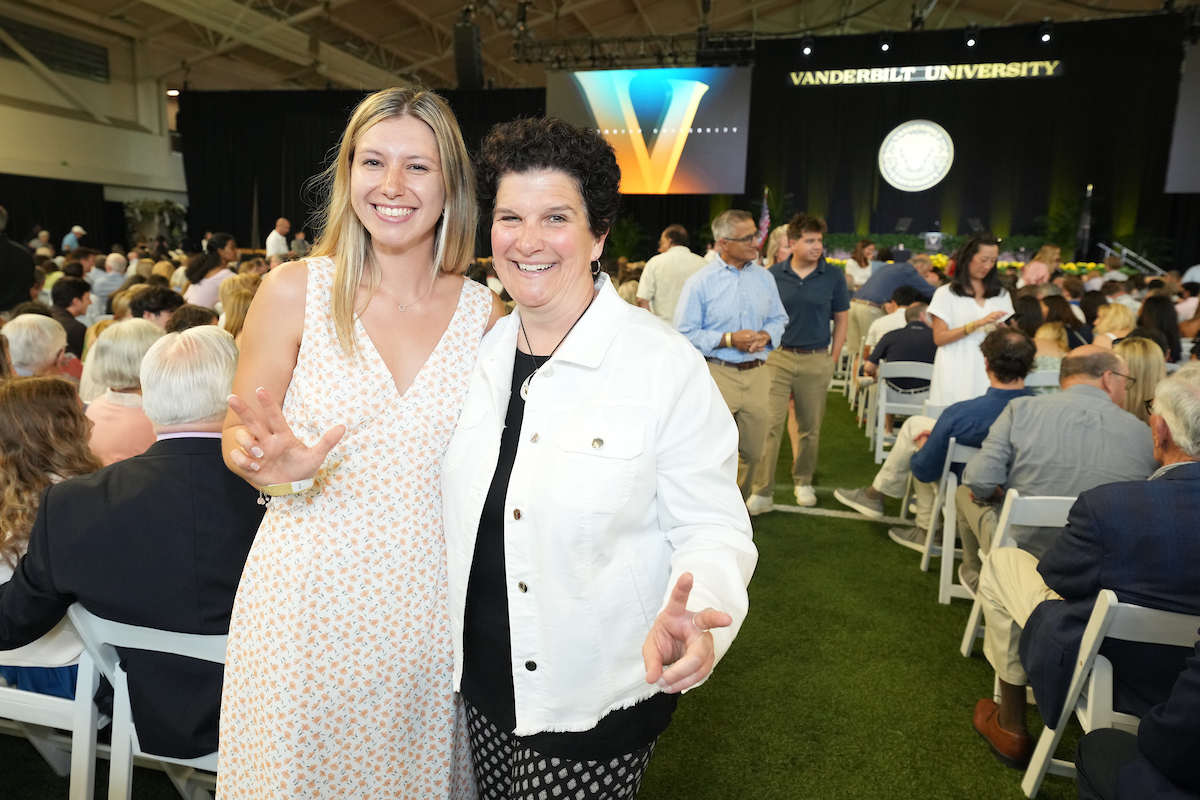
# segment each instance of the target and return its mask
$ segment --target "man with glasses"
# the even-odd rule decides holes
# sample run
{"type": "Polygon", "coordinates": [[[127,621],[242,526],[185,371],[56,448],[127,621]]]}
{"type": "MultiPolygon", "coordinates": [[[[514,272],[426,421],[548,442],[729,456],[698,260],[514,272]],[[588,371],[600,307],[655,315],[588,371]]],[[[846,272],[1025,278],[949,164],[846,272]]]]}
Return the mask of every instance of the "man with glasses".
{"type": "MultiPolygon", "coordinates": [[[[979,591],[986,620],[984,652],[999,677],[1000,704],[989,695],[976,704],[973,725],[1003,763],[1022,767],[1034,747],[1026,725],[1026,684],[1033,687],[1042,719],[1052,723],[1060,717],[1082,637],[1100,589],[1112,589],[1121,601],[1174,612],[1200,615],[1200,538],[1196,534],[1196,521],[1200,516],[1200,365],[1189,365],[1157,386],[1148,427],[1154,459],[1164,465],[1145,480],[1107,483],[1081,493],[1070,513],[1068,526],[1057,532],[1051,547],[1039,558],[1020,548],[1005,548],[992,554],[983,568],[979,591]]],[[[1117,676],[1113,706],[1143,719],[1137,739],[1152,737],[1140,748],[1148,757],[1160,754],[1183,725],[1170,726],[1171,715],[1149,707],[1166,700],[1192,649],[1109,641],[1103,649],[1117,676]]],[[[1115,753],[1092,753],[1092,743],[1080,749],[1086,763],[1112,761],[1110,778],[1121,761],[1119,747],[1115,753]]],[[[1080,770],[1093,773],[1090,780],[1080,780],[1080,797],[1112,796],[1096,784],[1093,770],[1080,770]]],[[[1189,763],[1194,777],[1195,753],[1179,747],[1178,764],[1189,763]]],[[[1099,428],[1092,436],[1108,443],[1109,430],[1099,428]]],[[[1185,796],[1160,790],[1144,796],[1185,796]]],[[[1170,757],[1156,762],[1169,770],[1170,757]]],[[[1129,736],[1132,756],[1139,745],[1129,736]]],[[[1121,382],[1123,369],[1110,372],[1121,382]]],[[[1112,454],[1122,445],[1112,440],[1112,454]]]]}
{"type": "MultiPolygon", "coordinates": [[[[755,242],[757,228],[754,218],[747,211],[732,209],[713,219],[712,228],[718,256],[685,281],[675,312],[675,326],[709,361],[709,369],[739,429],[738,483],[744,499],[750,497],[752,486],[761,481],[756,474],[762,461],[767,436],[770,377],[765,366],[768,353],[778,346],[788,319],[772,276],[755,262],[759,254],[755,242]]],[[[751,507],[751,514],[762,512],[751,507]]]]}
{"type": "MultiPolygon", "coordinates": [[[[1121,407],[1128,387],[1134,384],[1125,361],[1118,354],[1092,344],[1076,349],[1063,359],[1059,372],[1062,392],[1011,401],[993,424],[980,452],[966,465],[956,499],[959,533],[963,542],[963,561],[958,573],[963,584],[975,590],[978,584],[982,557],[988,552],[1006,490],[1017,489],[1022,496],[1076,496],[1101,484],[1147,479],[1157,467],[1149,427],[1121,407]]],[[[1058,537],[1059,529],[1019,528],[1014,533],[1020,547],[1039,559],[1058,537]]]]}
{"type": "Polygon", "coordinates": [[[816,498],[812,485],[817,459],[820,433],[830,380],[846,338],[850,305],[844,273],[824,260],[823,235],[827,229],[824,220],[801,213],[792,218],[788,226],[790,256],[770,268],[789,319],[780,344],[767,360],[771,381],[769,403],[770,423],[763,457],[748,505],[752,512],[772,510],[775,469],[787,420],[789,399],[794,399],[798,438],[792,474],[796,503],[802,506],[815,506],[816,498]]]}

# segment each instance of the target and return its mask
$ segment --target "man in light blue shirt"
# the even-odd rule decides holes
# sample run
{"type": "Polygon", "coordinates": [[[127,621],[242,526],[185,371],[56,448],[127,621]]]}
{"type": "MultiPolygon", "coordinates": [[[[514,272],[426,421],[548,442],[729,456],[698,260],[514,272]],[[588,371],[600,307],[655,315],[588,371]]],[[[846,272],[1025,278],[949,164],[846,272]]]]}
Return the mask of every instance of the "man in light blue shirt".
{"type": "Polygon", "coordinates": [[[765,366],[768,352],[778,347],[788,320],[774,278],[757,264],[756,223],[747,211],[732,209],[718,216],[711,224],[718,256],[685,281],[675,312],[675,326],[709,361],[709,369],[739,429],[739,455],[738,482],[744,499],[749,497],[764,450],[769,423],[768,403],[770,376],[765,366]]]}

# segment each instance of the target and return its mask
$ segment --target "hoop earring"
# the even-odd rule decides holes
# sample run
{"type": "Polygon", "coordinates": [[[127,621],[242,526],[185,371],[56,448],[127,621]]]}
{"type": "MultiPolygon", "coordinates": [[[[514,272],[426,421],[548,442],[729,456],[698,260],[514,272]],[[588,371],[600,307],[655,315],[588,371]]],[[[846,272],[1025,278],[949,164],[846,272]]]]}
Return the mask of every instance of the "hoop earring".
{"type": "Polygon", "coordinates": [[[591,263],[591,273],[593,280],[599,277],[601,270],[600,261],[596,260],[591,263]]]}

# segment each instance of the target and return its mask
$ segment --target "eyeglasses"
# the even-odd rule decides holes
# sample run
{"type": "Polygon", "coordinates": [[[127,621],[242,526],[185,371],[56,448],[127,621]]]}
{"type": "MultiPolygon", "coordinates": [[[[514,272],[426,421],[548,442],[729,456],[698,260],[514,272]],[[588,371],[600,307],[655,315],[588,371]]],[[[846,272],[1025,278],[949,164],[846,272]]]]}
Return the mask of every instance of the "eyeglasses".
{"type": "Polygon", "coordinates": [[[722,237],[724,241],[746,245],[751,244],[757,235],[757,232],[755,232],[743,237],[736,238],[722,237]]]}
{"type": "Polygon", "coordinates": [[[1122,377],[1125,381],[1126,387],[1130,387],[1136,384],[1136,379],[1132,376],[1120,373],[1110,370],[1112,374],[1122,377]]]}
{"type": "Polygon", "coordinates": [[[1154,398],[1151,398],[1144,401],[1144,407],[1147,415],[1150,416],[1154,415],[1155,413],[1153,405],[1154,403],[1154,398]]]}

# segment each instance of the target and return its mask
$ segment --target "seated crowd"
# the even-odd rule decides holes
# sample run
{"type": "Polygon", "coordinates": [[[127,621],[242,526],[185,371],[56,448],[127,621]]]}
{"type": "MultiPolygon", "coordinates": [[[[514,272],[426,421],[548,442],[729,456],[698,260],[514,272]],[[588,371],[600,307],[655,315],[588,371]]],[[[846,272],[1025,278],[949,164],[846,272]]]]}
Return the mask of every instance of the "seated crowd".
{"type": "MultiPolygon", "coordinates": [[[[883,424],[896,440],[871,485],[834,491],[837,501],[871,519],[884,518],[884,497],[900,498],[913,479],[917,526],[890,528],[893,542],[922,551],[940,513],[933,503],[951,440],[981,450],[961,469],[954,503],[963,556],[958,580],[981,600],[986,623],[983,651],[999,679],[1000,703],[985,697],[974,709],[973,726],[1003,763],[1023,768],[1033,751],[1026,720],[1026,685],[1032,685],[1045,719],[1056,719],[1087,619],[1099,590],[1112,588],[1123,601],[1200,615],[1200,540],[1190,534],[1200,511],[1200,365],[1188,365],[1187,339],[1200,333],[1200,285],[1177,280],[1106,280],[1097,287],[1055,271],[1056,252],[1041,252],[1018,286],[997,274],[998,243],[982,234],[957,253],[954,277],[933,270],[928,258],[893,250],[891,261],[874,261],[874,245],[864,240],[848,272],[825,261],[823,220],[799,214],[769,246],[769,269],[760,265],[754,219],[745,212],[726,212],[713,221],[715,248],[707,260],[690,252],[686,230],[672,225],[640,273],[625,268],[626,299],[674,326],[701,351],[740,431],[738,485],[751,515],[772,511],[776,458],[786,426],[792,434],[794,496],[802,507],[817,503],[812,484],[827,389],[844,346],[869,379],[890,361],[932,364],[934,378],[887,378],[900,394],[944,393],[944,411],[883,424]],[[1024,495],[1077,497],[1066,528],[1017,530],[1018,548],[990,548],[1005,495],[1012,488],[1024,495]],[[1038,372],[1056,379],[1032,389],[1025,382],[1038,372]],[[962,319],[962,299],[978,314],[962,319]]],[[[0,677],[10,685],[69,698],[74,692],[74,666],[83,646],[63,618],[72,601],[122,622],[185,632],[226,633],[241,569],[264,511],[254,490],[223,466],[219,438],[248,309],[264,274],[285,255],[241,261],[233,236],[216,232],[186,264],[143,251],[100,253],[78,245],[64,257],[37,256],[28,287],[4,298],[0,348],[0,677]]],[[[132,706],[143,750],[181,758],[215,750],[221,667],[143,652],[127,656],[132,706]]],[[[1184,676],[1186,652],[1137,649],[1111,655],[1121,687],[1117,702],[1155,726],[1156,735],[1197,746],[1200,731],[1179,716],[1200,703],[1199,653],[1184,676]]],[[[1195,791],[1196,770],[1123,743],[1129,765],[1195,791]]],[[[1086,783],[1095,796],[1112,796],[1115,774],[1086,783]]],[[[1080,759],[1110,743],[1085,740],[1080,759]]]]}

